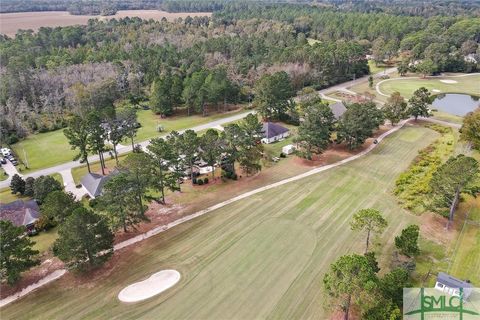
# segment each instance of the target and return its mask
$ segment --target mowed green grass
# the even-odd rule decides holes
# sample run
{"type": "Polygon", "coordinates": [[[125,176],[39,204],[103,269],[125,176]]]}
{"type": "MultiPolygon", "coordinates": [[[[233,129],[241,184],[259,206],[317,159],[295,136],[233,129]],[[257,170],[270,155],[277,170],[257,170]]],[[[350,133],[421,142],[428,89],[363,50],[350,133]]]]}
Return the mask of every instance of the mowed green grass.
{"type": "Polygon", "coordinates": [[[385,94],[389,95],[396,91],[400,92],[400,94],[406,98],[410,98],[415,90],[421,87],[426,87],[432,94],[445,93],[463,93],[480,96],[480,74],[461,77],[444,77],[420,79],[416,79],[402,78],[394,80],[389,80],[382,82],[379,86],[380,91],[385,94]],[[440,80],[453,80],[458,82],[450,84],[441,82],[440,80]],[[433,89],[440,90],[440,92],[433,92],[433,89]]]}
{"type": "MultiPolygon", "coordinates": [[[[26,173],[53,166],[72,161],[77,151],[72,150],[64,134],[63,129],[50,132],[34,134],[29,136],[25,139],[13,145],[12,148],[21,161],[26,164],[28,161],[29,169],[23,169],[22,173],[26,173]]],[[[204,117],[200,115],[184,116],[180,116],[163,119],[156,115],[150,110],[138,110],[138,120],[143,126],[139,129],[136,138],[134,139],[136,143],[164,134],[174,130],[181,130],[196,126],[227,117],[243,112],[243,110],[214,114],[204,117]],[[160,123],[165,129],[164,133],[159,133],[156,128],[160,123]]],[[[125,140],[124,144],[130,145],[130,140],[125,140]]]]}
{"type": "Polygon", "coordinates": [[[94,280],[82,285],[61,279],[2,309],[2,319],[202,319],[305,318],[326,319],[329,312],[325,307],[325,297],[322,287],[322,278],[332,262],[341,255],[364,250],[364,234],[352,232],[349,227],[350,217],[359,209],[372,207],[382,210],[390,225],[380,239],[374,239],[373,248],[381,259],[381,266],[389,265],[394,238],[408,223],[417,222],[418,218],[401,209],[391,192],[397,175],[407,168],[419,151],[439,136],[433,130],[416,127],[407,127],[390,136],[368,155],[345,165],[255,195],[178,226],[141,243],[122,257],[106,278],[94,280]],[[117,298],[119,291],[128,285],[146,278],[156,271],[173,267],[183,275],[180,282],[166,292],[140,303],[132,304],[121,303],[117,298]]]}
{"type": "Polygon", "coordinates": [[[29,136],[25,139],[13,145],[12,148],[21,161],[26,164],[28,162],[29,168],[24,170],[23,172],[35,171],[44,168],[57,165],[71,161],[76,153],[76,151],[72,150],[62,130],[58,130],[50,132],[34,134],[29,136]]]}
{"type": "Polygon", "coordinates": [[[456,245],[456,250],[454,254],[452,264],[449,271],[453,274],[462,279],[468,279],[476,286],[480,285],[480,273],[477,271],[480,270],[480,197],[477,198],[470,201],[470,207],[467,221],[464,226],[456,245]]]}

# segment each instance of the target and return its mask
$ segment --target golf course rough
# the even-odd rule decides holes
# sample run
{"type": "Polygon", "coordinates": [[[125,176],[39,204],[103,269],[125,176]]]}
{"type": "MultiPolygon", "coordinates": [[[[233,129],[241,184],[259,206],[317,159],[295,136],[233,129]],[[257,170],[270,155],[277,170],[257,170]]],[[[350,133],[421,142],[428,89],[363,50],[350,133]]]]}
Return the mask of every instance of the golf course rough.
{"type": "Polygon", "coordinates": [[[396,177],[405,170],[420,150],[438,138],[438,133],[424,127],[406,126],[387,138],[366,156],[330,170],[259,193],[177,226],[140,243],[128,252],[128,258],[120,260],[106,277],[80,285],[69,284],[67,278],[59,280],[3,308],[2,319],[150,319],[154,318],[171,319],[250,319],[265,318],[272,319],[327,318],[331,311],[325,308],[328,303],[323,290],[322,280],[331,263],[341,255],[354,252],[363,253],[365,234],[351,231],[349,225],[352,215],[360,209],[372,207],[381,210],[389,224],[385,232],[373,241],[372,250],[376,251],[382,268],[388,266],[394,244],[392,235],[397,235],[407,224],[418,223],[418,218],[399,207],[392,193],[396,177]],[[182,274],[182,280],[169,289],[144,301],[132,304],[118,301],[118,293],[124,288],[161,270],[173,268],[182,274]]]}

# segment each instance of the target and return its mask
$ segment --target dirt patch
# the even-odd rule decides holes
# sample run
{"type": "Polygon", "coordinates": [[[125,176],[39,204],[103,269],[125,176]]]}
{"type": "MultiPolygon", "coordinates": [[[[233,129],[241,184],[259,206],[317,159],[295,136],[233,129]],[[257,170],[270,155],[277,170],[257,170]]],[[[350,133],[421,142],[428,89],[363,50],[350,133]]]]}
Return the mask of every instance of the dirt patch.
{"type": "Polygon", "coordinates": [[[39,265],[31,269],[27,272],[23,274],[21,279],[14,285],[10,286],[7,284],[2,283],[0,287],[0,298],[2,299],[15,293],[20,291],[30,285],[37,282],[44,277],[49,274],[56,270],[64,268],[64,264],[58,258],[50,257],[45,260],[39,265]]]}
{"type": "Polygon", "coordinates": [[[453,225],[451,225],[449,231],[446,230],[447,219],[443,217],[438,214],[428,212],[422,214],[420,218],[420,234],[426,238],[435,242],[442,245],[447,246],[451,244],[456,239],[458,232],[462,225],[464,220],[463,217],[457,216],[454,220],[453,225]]]}
{"type": "Polygon", "coordinates": [[[297,165],[309,167],[314,167],[331,164],[342,160],[357,154],[369,148],[376,138],[377,138],[382,134],[392,128],[388,126],[382,126],[375,133],[372,138],[367,139],[365,143],[361,147],[351,150],[344,144],[333,144],[323,153],[319,155],[315,155],[312,160],[309,160],[298,157],[295,157],[294,163],[297,165]]]}
{"type": "Polygon", "coordinates": [[[129,230],[128,232],[120,231],[116,233],[115,238],[115,244],[116,244],[134,237],[138,235],[146,232],[158,226],[165,225],[178,219],[184,216],[183,210],[184,206],[177,204],[167,203],[165,206],[155,201],[152,201],[149,206],[145,215],[149,218],[150,222],[146,223],[142,223],[135,227],[135,230],[129,230]]]}

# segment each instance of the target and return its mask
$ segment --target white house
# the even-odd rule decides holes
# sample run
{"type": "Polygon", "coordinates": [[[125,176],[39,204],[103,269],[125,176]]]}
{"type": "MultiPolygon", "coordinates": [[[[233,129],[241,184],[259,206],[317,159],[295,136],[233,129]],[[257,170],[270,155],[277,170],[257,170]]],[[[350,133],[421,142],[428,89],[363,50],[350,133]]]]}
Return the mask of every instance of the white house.
{"type": "Polygon", "coordinates": [[[264,122],[262,130],[263,134],[263,138],[261,139],[262,143],[269,144],[273,142],[281,140],[289,136],[289,129],[282,126],[278,124],[270,122],[264,122]]]}

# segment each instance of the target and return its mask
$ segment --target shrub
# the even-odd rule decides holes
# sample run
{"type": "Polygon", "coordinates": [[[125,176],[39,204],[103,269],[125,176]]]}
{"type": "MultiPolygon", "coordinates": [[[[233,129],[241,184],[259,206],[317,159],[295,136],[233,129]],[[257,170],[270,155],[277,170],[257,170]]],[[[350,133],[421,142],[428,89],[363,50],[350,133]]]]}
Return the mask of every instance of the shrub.
{"type": "Polygon", "coordinates": [[[237,180],[238,178],[237,174],[235,173],[233,173],[231,177],[233,180],[237,180]]]}
{"type": "Polygon", "coordinates": [[[204,180],[204,184],[208,184],[209,182],[209,180],[207,176],[204,180]]]}
{"type": "Polygon", "coordinates": [[[204,181],[202,179],[198,179],[197,181],[198,185],[203,185],[204,183],[204,181]]]}
{"type": "Polygon", "coordinates": [[[282,152],[280,154],[280,158],[286,158],[286,154],[282,152]]]}
{"type": "Polygon", "coordinates": [[[192,180],[192,184],[197,184],[199,181],[196,180],[198,179],[194,177],[192,180]]]}

